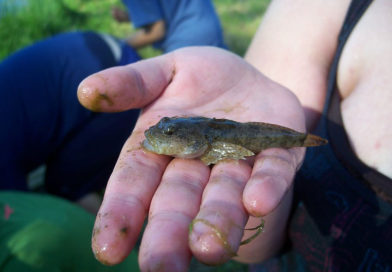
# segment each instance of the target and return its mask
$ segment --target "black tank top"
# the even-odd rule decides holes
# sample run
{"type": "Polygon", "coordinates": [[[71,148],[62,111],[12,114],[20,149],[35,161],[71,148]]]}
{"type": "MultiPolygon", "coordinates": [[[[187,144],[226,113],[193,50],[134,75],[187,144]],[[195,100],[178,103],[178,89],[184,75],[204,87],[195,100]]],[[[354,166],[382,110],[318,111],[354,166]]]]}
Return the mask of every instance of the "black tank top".
{"type": "Polygon", "coordinates": [[[340,33],[336,55],[330,70],[327,95],[324,111],[315,133],[330,140],[330,144],[319,148],[308,149],[304,164],[297,176],[295,183],[295,189],[294,212],[289,224],[289,234],[291,242],[291,256],[286,255],[286,261],[291,260],[297,267],[305,268],[312,271],[392,271],[392,204],[387,200],[392,198],[392,181],[387,177],[363,164],[355,155],[351,148],[343,126],[340,110],[340,96],[337,90],[336,77],[339,59],[346,41],[357,23],[372,1],[368,0],[353,0],[350,6],[340,33]]]}

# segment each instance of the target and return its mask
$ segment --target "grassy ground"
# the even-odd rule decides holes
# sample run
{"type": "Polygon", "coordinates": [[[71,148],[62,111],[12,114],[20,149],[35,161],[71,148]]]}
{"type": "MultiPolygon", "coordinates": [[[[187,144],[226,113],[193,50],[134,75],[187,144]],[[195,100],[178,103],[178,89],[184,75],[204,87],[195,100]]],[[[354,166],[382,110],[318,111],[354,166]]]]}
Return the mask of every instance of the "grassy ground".
{"type": "MultiPolygon", "coordinates": [[[[0,60],[16,50],[46,37],[62,32],[76,30],[91,30],[108,33],[120,37],[124,37],[134,29],[128,24],[118,24],[111,18],[110,10],[113,5],[121,5],[121,0],[0,0],[0,60]],[[16,2],[28,4],[17,7],[11,4],[16,2]]],[[[270,0],[213,0],[221,20],[225,35],[226,42],[231,50],[240,55],[244,54],[270,0]]],[[[234,262],[230,262],[224,265],[212,268],[193,261],[191,271],[206,271],[247,271],[246,266],[234,262]]],[[[147,48],[140,52],[143,57],[151,57],[158,53],[151,48],[147,48]]]]}
{"type": "MultiPolygon", "coordinates": [[[[0,0],[0,60],[16,50],[32,43],[38,40],[64,31],[81,30],[92,30],[109,33],[119,37],[123,37],[134,29],[128,24],[120,24],[115,22],[110,15],[110,8],[115,5],[121,5],[121,0],[33,0],[0,0]],[[13,2],[28,3],[19,7],[15,8],[13,2]]],[[[221,19],[224,30],[226,40],[230,49],[240,55],[243,55],[258,25],[269,0],[214,0],[217,11],[221,19]]],[[[158,54],[153,49],[148,48],[141,51],[142,57],[150,57],[158,54]]]]}

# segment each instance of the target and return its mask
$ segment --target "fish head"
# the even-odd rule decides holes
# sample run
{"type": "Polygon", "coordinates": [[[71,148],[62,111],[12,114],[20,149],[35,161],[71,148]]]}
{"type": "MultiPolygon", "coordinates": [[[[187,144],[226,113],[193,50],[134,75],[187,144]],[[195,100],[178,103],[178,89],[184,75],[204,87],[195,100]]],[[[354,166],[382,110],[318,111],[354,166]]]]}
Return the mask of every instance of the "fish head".
{"type": "Polygon", "coordinates": [[[142,144],[145,149],[154,153],[172,156],[182,158],[196,158],[201,156],[208,149],[208,143],[198,125],[184,118],[172,117],[174,118],[164,117],[155,125],[146,130],[144,134],[146,138],[142,144]]]}

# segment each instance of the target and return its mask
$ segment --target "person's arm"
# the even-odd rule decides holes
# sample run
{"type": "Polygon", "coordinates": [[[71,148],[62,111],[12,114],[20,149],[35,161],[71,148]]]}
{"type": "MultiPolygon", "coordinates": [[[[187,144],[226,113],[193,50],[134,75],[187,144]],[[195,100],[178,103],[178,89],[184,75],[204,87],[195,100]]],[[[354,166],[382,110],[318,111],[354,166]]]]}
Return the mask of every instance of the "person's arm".
{"type": "Polygon", "coordinates": [[[245,59],[268,77],[287,87],[295,93],[303,105],[306,115],[308,129],[312,128],[323,107],[326,89],[327,75],[337,44],[337,38],[350,2],[349,0],[334,0],[330,1],[316,0],[273,0],[246,54],[245,59]]]}
{"type": "MultiPolygon", "coordinates": [[[[350,0],[335,0],[331,1],[313,0],[273,0],[244,58],[264,74],[293,91],[300,101],[305,112],[307,129],[310,130],[315,124],[323,107],[327,84],[328,71],[337,45],[337,38],[350,0]]],[[[240,247],[237,260],[251,263],[263,261],[276,254],[280,249],[286,236],[286,224],[291,207],[292,189],[291,186],[276,209],[265,209],[267,201],[262,199],[266,195],[256,192],[260,195],[259,202],[253,207],[247,207],[248,210],[252,209],[270,211],[265,218],[266,223],[264,232],[250,244],[240,247]]],[[[247,228],[254,227],[257,223],[257,219],[253,218],[248,223],[247,228]]],[[[252,192],[244,191],[244,200],[252,192]]]]}
{"type": "Polygon", "coordinates": [[[141,28],[139,29],[128,38],[126,40],[129,45],[134,48],[140,48],[154,43],[164,38],[165,34],[165,24],[163,20],[159,20],[146,27],[141,28]]]}

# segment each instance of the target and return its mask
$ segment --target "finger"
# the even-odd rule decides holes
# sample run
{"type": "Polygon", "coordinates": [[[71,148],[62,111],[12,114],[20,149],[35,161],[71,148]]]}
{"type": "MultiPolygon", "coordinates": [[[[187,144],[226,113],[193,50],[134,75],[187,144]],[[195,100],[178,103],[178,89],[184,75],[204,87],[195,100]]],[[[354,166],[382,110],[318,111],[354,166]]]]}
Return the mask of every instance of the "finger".
{"type": "Polygon", "coordinates": [[[249,214],[257,217],[266,215],[275,209],[289,189],[292,184],[295,174],[301,163],[304,155],[304,148],[281,149],[277,148],[272,148],[262,151],[256,158],[251,177],[245,188],[243,196],[244,200],[244,204],[249,214]]]}
{"type": "Polygon", "coordinates": [[[262,216],[265,223],[262,234],[258,236],[250,243],[241,247],[238,253],[241,261],[251,263],[260,261],[260,256],[270,256],[279,250],[284,243],[286,224],[289,215],[292,198],[294,176],[302,160],[304,153],[304,148],[280,149],[276,148],[272,148],[259,153],[256,158],[251,176],[244,190],[243,197],[243,202],[248,212],[251,216],[248,222],[247,228],[257,226],[260,222],[260,218],[255,218],[262,216]]]}
{"type": "Polygon", "coordinates": [[[83,106],[93,111],[114,112],[143,107],[151,102],[159,96],[172,79],[174,75],[174,66],[171,55],[170,54],[145,60],[125,66],[121,66],[107,69],[94,74],[83,80],[79,85],[77,94],[80,102],[83,106]]]}
{"type": "Polygon", "coordinates": [[[209,182],[205,190],[200,211],[192,224],[189,240],[190,247],[195,257],[202,262],[213,265],[222,263],[227,261],[234,256],[237,251],[240,244],[243,231],[247,218],[247,214],[242,204],[242,193],[251,171],[249,165],[242,161],[237,162],[223,162],[218,164],[213,168],[209,182]]]}
{"type": "Polygon", "coordinates": [[[145,230],[139,253],[139,264],[142,271],[156,271],[159,267],[159,271],[186,271],[189,266],[191,255],[188,245],[188,230],[190,222],[196,215],[199,209],[201,200],[201,195],[208,180],[210,169],[199,160],[188,160],[174,159],[168,166],[162,178],[162,180],[153,198],[150,209],[148,224],[145,230]]]}
{"type": "Polygon", "coordinates": [[[169,160],[167,157],[157,155],[143,151],[140,147],[140,143],[143,137],[142,130],[136,127],[135,131],[125,144],[108,183],[105,193],[104,199],[95,222],[92,240],[92,247],[97,259],[103,263],[108,264],[115,264],[121,262],[130,252],[134,246],[142,227],[152,196],[158,185],[164,170],[169,160]]]}
{"type": "Polygon", "coordinates": [[[273,257],[281,249],[285,242],[286,236],[286,224],[290,211],[292,199],[292,185],[278,206],[274,210],[274,212],[268,214],[262,217],[263,218],[250,216],[245,229],[252,229],[255,231],[246,231],[243,238],[243,242],[251,238],[251,242],[241,246],[238,251],[238,255],[235,259],[241,262],[248,263],[255,263],[259,262],[263,259],[268,259],[273,257]],[[262,259],[259,257],[264,256],[262,259]]]}

